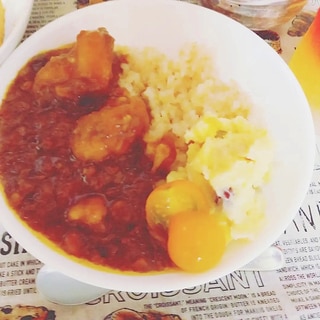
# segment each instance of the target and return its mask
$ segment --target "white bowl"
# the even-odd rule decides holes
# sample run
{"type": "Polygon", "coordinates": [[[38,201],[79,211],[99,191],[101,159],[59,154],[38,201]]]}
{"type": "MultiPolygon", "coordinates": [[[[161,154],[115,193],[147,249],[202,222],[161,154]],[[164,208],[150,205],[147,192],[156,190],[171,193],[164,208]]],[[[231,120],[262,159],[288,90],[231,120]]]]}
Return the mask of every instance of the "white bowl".
{"type": "Polygon", "coordinates": [[[31,13],[34,0],[3,0],[3,4],[5,9],[5,34],[4,41],[0,47],[0,65],[10,54],[16,47],[20,42],[25,32],[31,13]]]}
{"type": "Polygon", "coordinates": [[[109,273],[82,265],[56,252],[37,239],[8,208],[4,199],[0,199],[0,217],[5,228],[25,249],[49,266],[71,277],[96,286],[117,290],[140,292],[169,291],[199,285],[221,277],[240,268],[259,255],[279,237],[291,222],[303,201],[310,182],[313,168],[315,142],[312,119],[307,101],[301,88],[290,70],[285,63],[272,48],[251,31],[233,20],[218,13],[199,6],[172,0],[135,1],[127,0],[120,0],[107,2],[82,9],[57,19],[34,34],[15,50],[1,68],[0,100],[4,95],[8,85],[28,59],[43,50],[52,49],[75,40],[76,36],[81,29],[95,29],[104,25],[115,38],[118,44],[143,47],[152,46],[159,48],[168,53],[178,50],[185,42],[197,42],[211,49],[223,78],[233,78],[249,93],[265,122],[271,136],[275,143],[275,159],[272,169],[272,180],[264,192],[267,202],[266,221],[258,237],[252,242],[234,244],[229,247],[222,260],[215,268],[205,273],[191,274],[177,271],[154,275],[147,274],[135,275],[109,273]]]}

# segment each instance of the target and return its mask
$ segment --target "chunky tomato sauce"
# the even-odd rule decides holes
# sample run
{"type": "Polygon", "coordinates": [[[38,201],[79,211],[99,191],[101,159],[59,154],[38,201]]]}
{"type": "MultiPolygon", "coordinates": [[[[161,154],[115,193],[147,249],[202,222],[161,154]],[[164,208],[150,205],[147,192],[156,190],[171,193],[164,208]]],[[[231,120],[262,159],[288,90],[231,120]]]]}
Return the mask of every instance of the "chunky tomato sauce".
{"type": "Polygon", "coordinates": [[[64,50],[55,50],[40,55],[34,58],[22,69],[9,89],[7,96],[0,110],[0,166],[1,182],[10,204],[29,226],[44,235],[68,253],[95,263],[122,270],[131,270],[141,272],[163,269],[172,265],[165,248],[149,234],[145,216],[145,201],[157,181],[164,178],[165,172],[154,172],[151,161],[145,154],[145,146],[142,139],[136,139],[123,155],[111,155],[101,161],[82,160],[75,157],[70,147],[70,138],[78,120],[82,116],[98,110],[121,91],[116,84],[120,70],[119,65],[123,57],[117,57],[114,62],[113,85],[107,94],[83,94],[77,99],[60,98],[49,91],[36,96],[32,88],[35,76],[42,66],[46,64],[51,56],[61,54],[64,50]],[[95,203],[100,202],[104,204],[106,210],[101,221],[90,226],[82,220],[72,220],[68,215],[70,208],[80,201],[90,204],[91,199],[95,203]]]}

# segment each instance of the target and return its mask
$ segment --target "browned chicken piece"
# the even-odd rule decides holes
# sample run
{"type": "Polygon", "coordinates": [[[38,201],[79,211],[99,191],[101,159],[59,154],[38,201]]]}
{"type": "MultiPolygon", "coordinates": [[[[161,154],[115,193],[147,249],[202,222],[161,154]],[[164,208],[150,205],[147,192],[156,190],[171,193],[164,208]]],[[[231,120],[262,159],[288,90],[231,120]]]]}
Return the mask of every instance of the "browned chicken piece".
{"type": "Polygon", "coordinates": [[[118,155],[125,154],[137,137],[142,137],[148,128],[150,120],[145,102],[139,97],[125,98],[119,99],[119,105],[113,106],[106,105],[99,110],[83,116],[79,119],[71,137],[71,148],[75,156],[79,159],[86,161],[101,161],[111,155],[118,155]]]}
{"type": "Polygon", "coordinates": [[[103,221],[107,214],[107,208],[105,200],[101,196],[97,196],[93,195],[93,196],[84,197],[71,207],[67,215],[68,220],[71,222],[81,223],[94,230],[98,232],[102,232],[105,231],[105,227],[103,221]]]}
{"type": "Polygon", "coordinates": [[[105,28],[99,28],[98,30],[92,31],[82,31],[78,34],[76,42],[66,53],[52,57],[45,66],[40,69],[35,78],[33,88],[34,92],[41,94],[50,91],[52,87],[56,94],[61,97],[73,99],[83,94],[88,94],[98,92],[105,92],[108,88],[112,76],[112,72],[114,40],[109,34],[105,28]]]}

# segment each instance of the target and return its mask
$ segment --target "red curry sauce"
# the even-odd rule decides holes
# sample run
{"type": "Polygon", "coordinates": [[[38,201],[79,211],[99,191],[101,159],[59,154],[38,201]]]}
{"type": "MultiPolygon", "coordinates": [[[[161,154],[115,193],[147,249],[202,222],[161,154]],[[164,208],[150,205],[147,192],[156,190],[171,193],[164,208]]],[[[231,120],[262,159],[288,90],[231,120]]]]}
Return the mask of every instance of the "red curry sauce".
{"type": "MultiPolygon", "coordinates": [[[[30,227],[44,235],[68,253],[95,263],[123,270],[143,272],[162,269],[173,266],[165,249],[149,233],[145,217],[145,201],[157,181],[165,177],[166,172],[152,172],[152,163],[145,154],[145,145],[141,138],[136,140],[125,154],[110,157],[100,162],[81,161],[72,154],[69,139],[75,127],[77,119],[84,115],[101,108],[119,89],[115,84],[107,94],[83,95],[74,101],[44,93],[41,97],[36,96],[31,89],[36,74],[40,68],[46,64],[50,57],[63,52],[55,50],[36,56],[22,69],[9,89],[7,96],[0,110],[0,174],[5,193],[11,206],[30,227]],[[95,230],[84,224],[68,220],[66,216],[69,208],[78,201],[92,197],[98,198],[106,204],[107,213],[102,223],[103,227],[95,230]]],[[[114,84],[120,71],[120,60],[119,56],[114,62],[114,84]]]]}

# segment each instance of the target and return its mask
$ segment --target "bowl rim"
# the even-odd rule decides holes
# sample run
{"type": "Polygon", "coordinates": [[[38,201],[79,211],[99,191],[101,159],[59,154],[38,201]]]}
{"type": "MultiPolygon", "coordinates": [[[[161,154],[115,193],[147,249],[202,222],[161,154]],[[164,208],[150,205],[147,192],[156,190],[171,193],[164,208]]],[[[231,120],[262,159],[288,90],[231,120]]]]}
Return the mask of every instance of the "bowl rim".
{"type": "Polygon", "coordinates": [[[18,0],[2,1],[5,9],[5,21],[6,27],[5,31],[4,40],[0,48],[0,66],[12,52],[19,43],[23,37],[30,19],[31,14],[34,2],[34,0],[25,0],[22,2],[18,0]],[[24,13],[15,18],[18,20],[16,21],[8,33],[7,26],[8,19],[6,16],[9,6],[10,8],[19,7],[19,12],[24,13]]]}

